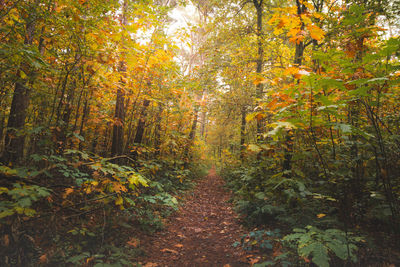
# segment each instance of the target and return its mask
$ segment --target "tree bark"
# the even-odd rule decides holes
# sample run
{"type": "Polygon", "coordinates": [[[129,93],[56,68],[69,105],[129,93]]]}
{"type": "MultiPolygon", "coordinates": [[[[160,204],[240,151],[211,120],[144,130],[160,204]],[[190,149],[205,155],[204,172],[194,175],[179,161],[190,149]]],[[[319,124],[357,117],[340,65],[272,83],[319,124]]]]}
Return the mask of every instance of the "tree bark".
{"type": "MultiPolygon", "coordinates": [[[[116,101],[114,120],[113,131],[112,143],[111,152],[111,156],[115,156],[123,154],[123,143],[124,131],[125,109],[124,105],[125,91],[124,93],[125,82],[123,78],[121,78],[117,92],[116,101]]],[[[126,14],[128,6],[128,0],[124,0],[122,8],[122,13],[121,24],[124,28],[127,24],[126,14]]],[[[123,58],[119,63],[119,71],[124,78],[126,75],[126,63],[123,58]]]]}
{"type": "Polygon", "coordinates": [[[240,137],[240,158],[242,162],[243,162],[245,154],[245,144],[246,126],[246,108],[244,105],[241,110],[241,120],[240,137]]]}
{"type": "MultiPolygon", "coordinates": [[[[262,39],[263,37],[263,9],[262,4],[263,6],[263,0],[253,0],[254,7],[256,8],[257,20],[257,30],[256,28],[257,42],[258,49],[257,53],[256,68],[257,79],[259,79],[263,71],[263,60],[264,52],[262,39]]],[[[256,86],[256,90],[257,106],[259,106],[260,100],[263,96],[263,84],[259,81],[256,86]]],[[[263,125],[264,121],[261,119],[257,119],[257,141],[261,141],[263,132],[263,125]]]]}
{"type": "MultiPolygon", "coordinates": [[[[283,167],[282,165],[283,171],[287,171],[291,170],[291,160],[292,158],[294,137],[293,132],[290,130],[286,132],[285,142],[284,157],[283,167]]],[[[304,54],[305,45],[303,41],[299,41],[301,42],[297,42],[295,48],[294,63],[297,67],[301,65],[303,60],[304,54]]],[[[306,8],[304,4],[303,4],[298,0],[296,0],[297,10],[297,14],[301,19],[301,15],[306,11],[306,8]]],[[[304,23],[302,23],[301,28],[302,31],[304,28],[304,23]]]]}
{"type": "MultiPolygon", "coordinates": [[[[5,139],[5,147],[2,162],[7,165],[11,164],[14,165],[22,160],[23,156],[25,139],[25,134],[23,131],[25,127],[25,122],[30,99],[30,95],[31,91],[29,87],[33,81],[33,75],[32,70],[28,63],[22,63],[21,67],[18,71],[17,76],[20,76],[23,71],[28,77],[23,78],[15,83],[14,91],[7,125],[7,129],[5,139]]],[[[26,25],[26,36],[24,42],[25,45],[32,45],[35,31],[35,20],[31,21],[28,21],[26,25]]]]}
{"type": "Polygon", "coordinates": [[[150,104],[150,100],[145,99],[143,102],[143,106],[141,111],[139,120],[135,137],[134,142],[136,144],[141,144],[143,139],[143,136],[146,124],[147,109],[150,104]]]}

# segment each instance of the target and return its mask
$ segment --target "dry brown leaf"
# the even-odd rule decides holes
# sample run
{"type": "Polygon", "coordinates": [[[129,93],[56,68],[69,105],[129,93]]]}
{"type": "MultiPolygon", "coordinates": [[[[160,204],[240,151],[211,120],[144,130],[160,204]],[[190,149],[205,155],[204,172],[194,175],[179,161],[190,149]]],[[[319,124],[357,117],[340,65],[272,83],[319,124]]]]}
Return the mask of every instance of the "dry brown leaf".
{"type": "Polygon", "coordinates": [[[260,261],[260,257],[255,257],[257,258],[249,258],[249,262],[252,266],[253,265],[259,262],[260,261]]]}
{"type": "Polygon", "coordinates": [[[156,263],[149,262],[145,264],[144,267],[156,267],[159,265],[156,263]]]}
{"type": "Polygon", "coordinates": [[[74,189],[72,188],[66,188],[64,193],[62,197],[65,199],[66,198],[68,198],[66,197],[74,191],[74,189]]]}
{"type": "Polygon", "coordinates": [[[4,235],[3,240],[3,242],[2,242],[4,246],[8,246],[10,243],[9,235],[5,234],[7,235],[4,235]]]}
{"type": "Polygon", "coordinates": [[[176,244],[175,247],[180,248],[184,247],[183,246],[182,244],[176,244]]]}
{"type": "Polygon", "coordinates": [[[129,245],[135,248],[137,248],[140,242],[138,239],[133,238],[127,242],[127,245],[129,245]]]}
{"type": "Polygon", "coordinates": [[[47,258],[47,254],[43,254],[43,255],[39,257],[39,263],[47,263],[48,259],[47,258]]]}
{"type": "Polygon", "coordinates": [[[164,248],[166,249],[162,249],[161,252],[166,252],[174,254],[180,254],[175,250],[171,250],[173,249],[164,248]]]}

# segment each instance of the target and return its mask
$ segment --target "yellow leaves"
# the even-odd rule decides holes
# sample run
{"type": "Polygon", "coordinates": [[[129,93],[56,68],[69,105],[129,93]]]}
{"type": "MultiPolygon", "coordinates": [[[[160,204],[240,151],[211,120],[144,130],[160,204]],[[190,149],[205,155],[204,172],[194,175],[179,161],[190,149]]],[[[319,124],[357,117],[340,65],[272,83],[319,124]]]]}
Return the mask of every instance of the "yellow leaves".
{"type": "Polygon", "coordinates": [[[27,80],[27,76],[24,71],[20,70],[19,73],[20,77],[25,80],[26,78],[27,80]]]}
{"type": "Polygon", "coordinates": [[[246,119],[246,121],[251,121],[257,119],[255,120],[259,121],[266,117],[266,115],[264,113],[260,112],[255,112],[247,114],[246,119]]]}
{"type": "Polygon", "coordinates": [[[289,67],[285,69],[284,74],[287,75],[294,75],[298,73],[299,72],[299,68],[295,67],[289,67]]]}
{"type": "Polygon", "coordinates": [[[307,28],[311,37],[312,38],[318,41],[322,40],[324,38],[325,34],[323,30],[317,26],[315,25],[308,25],[307,28]]]}
{"type": "Polygon", "coordinates": [[[123,200],[122,196],[118,196],[116,200],[115,199],[115,203],[118,207],[119,206],[123,204],[123,200]]]}
{"type": "Polygon", "coordinates": [[[319,20],[320,20],[324,19],[324,15],[322,13],[316,12],[314,14],[313,12],[313,17],[319,20]]]}
{"type": "Polygon", "coordinates": [[[10,10],[7,17],[4,18],[4,22],[9,26],[13,26],[15,23],[16,22],[22,22],[22,21],[19,16],[17,9],[14,8],[10,10]]]}
{"type": "Polygon", "coordinates": [[[130,176],[129,176],[128,180],[130,184],[135,185],[141,185],[147,187],[148,187],[148,181],[141,175],[137,173],[135,173],[130,176]]]}
{"type": "Polygon", "coordinates": [[[261,147],[255,144],[251,144],[247,146],[247,150],[251,152],[258,153],[262,150],[261,147]]]}
{"type": "MultiPolygon", "coordinates": [[[[309,36],[313,39],[319,41],[323,39],[325,35],[324,31],[313,22],[312,18],[316,19],[318,22],[324,18],[322,14],[317,12],[311,13],[304,13],[300,15],[297,14],[297,8],[293,6],[285,9],[280,8],[275,11],[279,12],[273,16],[268,22],[269,25],[274,26],[274,34],[279,35],[285,30],[289,38],[290,42],[298,44],[304,41],[305,37],[309,36]]],[[[314,10],[311,4],[305,2],[305,5],[310,6],[307,10],[314,10]]]]}
{"type": "Polygon", "coordinates": [[[322,218],[326,216],[326,214],[321,213],[317,215],[317,218],[322,218]]]}

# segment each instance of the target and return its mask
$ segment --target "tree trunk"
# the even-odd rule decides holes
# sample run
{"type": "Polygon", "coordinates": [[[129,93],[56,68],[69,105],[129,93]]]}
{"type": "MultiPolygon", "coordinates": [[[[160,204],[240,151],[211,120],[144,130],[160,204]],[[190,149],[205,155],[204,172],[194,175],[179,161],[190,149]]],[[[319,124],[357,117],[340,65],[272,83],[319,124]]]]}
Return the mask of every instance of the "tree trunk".
{"type": "MultiPolygon", "coordinates": [[[[7,130],[5,138],[5,147],[2,162],[7,165],[20,162],[23,157],[25,138],[25,133],[23,132],[25,125],[25,121],[30,99],[30,89],[28,86],[33,82],[31,70],[30,66],[26,63],[22,63],[20,70],[18,70],[17,76],[21,76],[22,72],[31,77],[20,78],[22,79],[16,82],[7,125],[7,130]]],[[[26,36],[24,42],[25,45],[32,45],[35,31],[35,21],[27,22],[26,29],[26,36]]]]}
{"type": "Polygon", "coordinates": [[[240,158],[242,162],[243,162],[245,154],[245,144],[246,126],[246,108],[244,105],[241,110],[241,120],[240,137],[240,158]]]}
{"type": "MultiPolygon", "coordinates": [[[[283,171],[287,171],[291,170],[291,162],[293,150],[293,144],[294,140],[293,132],[290,130],[286,132],[285,142],[284,157],[283,167],[282,165],[283,171]]],[[[299,67],[302,63],[304,52],[305,47],[304,42],[300,41],[301,42],[296,43],[294,59],[294,64],[299,67]]],[[[301,15],[305,12],[306,8],[299,0],[296,0],[297,10],[297,14],[301,19],[301,15]]],[[[304,25],[302,22],[301,29],[302,30],[304,29],[304,25]]]]}
{"type": "MultiPolygon", "coordinates": [[[[124,103],[125,93],[124,91],[125,83],[124,79],[120,79],[119,86],[117,92],[116,101],[114,121],[113,130],[112,144],[111,151],[111,156],[114,156],[123,154],[123,144],[124,130],[125,110],[124,103]]],[[[127,24],[126,14],[128,6],[128,0],[124,0],[122,8],[122,13],[121,24],[124,28],[127,24]]],[[[119,72],[124,76],[126,76],[126,62],[122,59],[119,64],[119,72]]],[[[121,57],[124,58],[124,54],[122,53],[121,57]]]]}
{"type": "Polygon", "coordinates": [[[155,138],[154,142],[155,154],[156,156],[160,155],[161,136],[161,125],[163,109],[163,106],[159,104],[159,108],[158,113],[156,120],[155,132],[154,133],[155,138]]]}
{"type": "Polygon", "coordinates": [[[145,128],[146,123],[147,109],[150,103],[150,100],[145,99],[143,102],[143,106],[141,111],[139,120],[135,137],[134,142],[136,144],[141,144],[143,139],[143,136],[145,128]]]}
{"type": "Polygon", "coordinates": [[[191,158],[191,148],[194,142],[195,136],[196,136],[196,132],[198,120],[199,107],[197,106],[196,105],[194,112],[192,124],[188,138],[188,143],[185,149],[184,154],[184,167],[187,168],[191,158]]]}
{"type": "MultiPolygon", "coordinates": [[[[256,31],[258,48],[256,64],[256,70],[257,80],[261,78],[262,73],[263,69],[263,58],[264,52],[262,40],[263,36],[263,30],[262,26],[263,22],[263,0],[253,0],[253,3],[256,9],[257,17],[257,27],[256,31]]],[[[260,100],[263,96],[263,84],[259,81],[256,86],[256,90],[257,106],[259,106],[260,100]]],[[[257,119],[257,141],[261,141],[263,132],[263,125],[264,121],[261,119],[257,119]]]]}
{"type": "MultiPolygon", "coordinates": [[[[138,123],[134,140],[134,143],[136,146],[142,143],[143,137],[143,136],[145,129],[146,123],[147,109],[150,104],[150,100],[144,99],[142,109],[139,116],[139,119],[138,123]]],[[[136,159],[138,155],[136,148],[132,155],[133,158],[136,159]]]]}
{"type": "MultiPolygon", "coordinates": [[[[112,144],[111,153],[112,156],[119,155],[121,155],[123,151],[123,145],[124,123],[124,94],[122,89],[118,87],[115,111],[113,130],[112,144]]],[[[121,83],[120,81],[121,85],[122,87],[122,81],[121,83]]]]}

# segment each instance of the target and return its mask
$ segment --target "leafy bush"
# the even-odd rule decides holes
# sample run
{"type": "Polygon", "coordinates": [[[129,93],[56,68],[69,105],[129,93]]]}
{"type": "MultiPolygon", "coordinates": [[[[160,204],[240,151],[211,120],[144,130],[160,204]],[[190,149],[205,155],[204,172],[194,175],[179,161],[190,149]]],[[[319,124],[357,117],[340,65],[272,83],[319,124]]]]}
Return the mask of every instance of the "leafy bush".
{"type": "Polygon", "coordinates": [[[29,185],[14,183],[11,189],[4,187],[0,187],[0,219],[15,214],[23,214],[30,217],[35,215],[36,211],[31,207],[33,203],[37,201],[41,198],[49,196],[51,191],[49,189],[35,185],[29,185]]]}
{"type": "Polygon", "coordinates": [[[321,267],[329,267],[329,261],[332,256],[335,256],[344,261],[352,260],[352,262],[356,262],[357,258],[355,253],[358,249],[357,245],[362,241],[362,237],[354,236],[350,233],[344,232],[338,229],[333,229],[321,230],[313,226],[306,226],[304,229],[295,228],[293,233],[285,236],[283,240],[288,246],[296,249],[299,256],[306,259],[310,257],[312,262],[321,267]]]}

